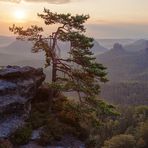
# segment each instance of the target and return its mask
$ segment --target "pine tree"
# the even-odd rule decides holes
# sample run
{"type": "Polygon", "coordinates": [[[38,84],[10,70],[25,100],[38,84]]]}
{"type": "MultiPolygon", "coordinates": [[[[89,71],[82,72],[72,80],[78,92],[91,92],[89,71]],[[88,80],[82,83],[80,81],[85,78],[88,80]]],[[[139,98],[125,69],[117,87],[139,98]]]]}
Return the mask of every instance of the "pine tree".
{"type": "Polygon", "coordinates": [[[77,15],[73,16],[70,14],[62,14],[54,13],[47,9],[44,9],[44,14],[38,14],[39,17],[43,19],[45,24],[49,26],[54,24],[58,24],[57,30],[46,37],[42,35],[44,31],[42,27],[32,26],[26,29],[13,25],[10,29],[13,33],[18,35],[18,39],[23,39],[21,40],[27,39],[33,42],[33,46],[32,51],[35,52],[42,50],[45,52],[46,62],[45,66],[47,67],[51,65],[52,69],[52,83],[56,88],[56,89],[68,91],[75,91],[78,93],[79,99],[82,102],[88,101],[94,97],[99,94],[100,85],[99,82],[107,82],[105,68],[102,64],[96,63],[95,58],[91,50],[93,46],[93,38],[89,38],[84,34],[86,30],[84,24],[90,16],[88,15],[77,15]],[[58,51],[59,47],[58,46],[59,41],[71,43],[70,44],[68,53],[69,57],[67,58],[63,58],[59,56],[58,51]],[[64,76],[61,76],[62,74],[63,72],[64,76]]]}
{"type": "MultiPolygon", "coordinates": [[[[33,46],[32,51],[34,52],[45,51],[46,62],[45,67],[51,66],[52,70],[52,80],[49,86],[53,89],[53,96],[58,92],[64,91],[68,91],[77,92],[79,101],[69,101],[64,104],[64,109],[62,110],[63,118],[69,117],[68,118],[69,121],[74,115],[74,121],[81,127],[85,128],[89,131],[89,135],[92,139],[90,143],[95,140],[95,135],[98,134],[99,126],[106,122],[109,116],[119,115],[116,111],[114,106],[108,104],[101,100],[97,97],[100,92],[100,83],[103,82],[103,83],[107,82],[106,75],[106,68],[101,64],[96,62],[96,59],[91,49],[93,46],[94,39],[86,36],[85,34],[86,30],[84,24],[88,19],[90,15],[80,15],[62,14],[54,13],[47,9],[44,9],[44,14],[38,14],[39,17],[44,20],[44,23],[48,26],[54,25],[58,26],[55,31],[48,35],[49,36],[44,36],[44,31],[43,27],[39,27],[35,25],[25,29],[22,27],[18,27],[14,25],[8,29],[18,36],[17,39],[26,40],[33,42],[33,46]],[[65,57],[60,56],[59,53],[60,48],[58,44],[60,42],[65,42],[69,44],[69,48],[65,57]]],[[[50,103],[54,104],[55,99],[50,103]]],[[[58,100],[59,102],[63,100],[58,100]]],[[[62,103],[59,104],[62,106],[62,103]]]]}

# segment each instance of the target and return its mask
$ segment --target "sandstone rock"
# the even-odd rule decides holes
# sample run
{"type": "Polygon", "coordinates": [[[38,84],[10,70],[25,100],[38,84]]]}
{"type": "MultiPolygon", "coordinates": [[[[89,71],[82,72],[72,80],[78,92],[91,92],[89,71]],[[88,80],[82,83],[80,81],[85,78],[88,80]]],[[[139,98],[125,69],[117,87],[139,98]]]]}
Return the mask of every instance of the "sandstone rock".
{"type": "Polygon", "coordinates": [[[37,69],[30,67],[7,66],[0,69],[0,137],[6,137],[10,135],[15,129],[21,126],[24,122],[31,108],[30,102],[36,94],[37,90],[42,83],[45,79],[45,76],[42,69],[37,69]]]}

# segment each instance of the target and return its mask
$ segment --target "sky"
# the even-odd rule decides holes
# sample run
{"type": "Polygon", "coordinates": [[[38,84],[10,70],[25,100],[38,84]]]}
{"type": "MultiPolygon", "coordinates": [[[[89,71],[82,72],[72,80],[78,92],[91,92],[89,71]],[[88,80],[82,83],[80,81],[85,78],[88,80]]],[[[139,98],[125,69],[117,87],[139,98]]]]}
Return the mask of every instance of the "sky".
{"type": "Polygon", "coordinates": [[[17,25],[26,27],[35,24],[42,26],[44,21],[37,17],[37,13],[42,13],[44,8],[50,9],[51,11],[59,13],[70,13],[74,15],[77,14],[89,14],[90,18],[86,24],[87,31],[87,35],[91,36],[95,38],[148,38],[148,0],[0,0],[0,35],[12,35],[8,28],[13,24],[17,24],[17,25]]]}

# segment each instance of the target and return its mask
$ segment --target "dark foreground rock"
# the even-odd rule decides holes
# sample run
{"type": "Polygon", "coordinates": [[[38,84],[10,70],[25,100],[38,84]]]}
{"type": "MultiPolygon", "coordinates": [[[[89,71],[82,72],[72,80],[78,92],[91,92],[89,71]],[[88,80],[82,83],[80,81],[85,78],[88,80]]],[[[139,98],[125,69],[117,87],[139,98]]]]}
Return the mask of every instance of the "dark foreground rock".
{"type": "Polygon", "coordinates": [[[77,139],[73,137],[69,136],[66,136],[62,138],[61,141],[57,142],[55,142],[55,144],[51,146],[41,146],[36,143],[32,141],[26,145],[21,146],[18,148],[85,148],[85,144],[77,139]]]}
{"type": "Polygon", "coordinates": [[[38,87],[41,85],[45,78],[45,76],[42,69],[37,69],[30,67],[6,66],[1,69],[0,70],[0,137],[7,137],[19,127],[21,127],[24,123],[24,122],[27,117],[29,112],[30,112],[31,106],[30,102],[34,97],[36,94],[38,87]]]}

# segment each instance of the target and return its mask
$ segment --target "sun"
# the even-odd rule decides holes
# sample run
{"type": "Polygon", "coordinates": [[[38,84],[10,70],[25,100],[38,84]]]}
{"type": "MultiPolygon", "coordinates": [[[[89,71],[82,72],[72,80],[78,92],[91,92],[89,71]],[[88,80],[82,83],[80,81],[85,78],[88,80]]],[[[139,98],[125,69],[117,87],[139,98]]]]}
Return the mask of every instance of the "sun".
{"type": "Polygon", "coordinates": [[[25,20],[27,16],[25,10],[21,9],[17,9],[19,10],[14,11],[14,15],[15,19],[20,20],[18,21],[25,20]]]}

